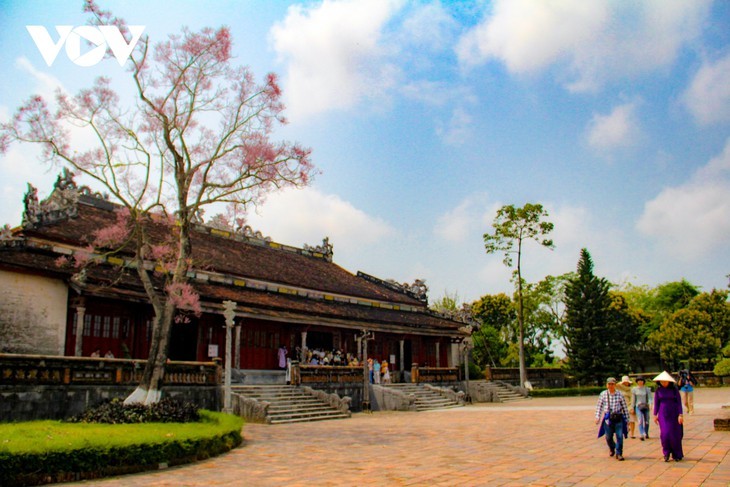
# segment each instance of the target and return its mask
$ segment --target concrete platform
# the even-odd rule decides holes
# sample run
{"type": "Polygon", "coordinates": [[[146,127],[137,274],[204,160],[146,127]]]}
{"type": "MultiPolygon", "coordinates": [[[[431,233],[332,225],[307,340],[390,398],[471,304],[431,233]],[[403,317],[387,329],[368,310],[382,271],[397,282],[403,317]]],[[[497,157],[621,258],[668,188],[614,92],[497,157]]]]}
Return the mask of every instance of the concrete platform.
{"type": "Polygon", "coordinates": [[[695,395],[696,413],[687,417],[684,442],[685,458],[682,462],[663,463],[658,426],[651,424],[650,440],[627,439],[624,448],[625,462],[618,462],[608,456],[605,442],[596,438],[597,429],[593,419],[596,397],[532,399],[515,404],[487,404],[418,413],[398,412],[359,413],[347,420],[274,426],[249,424],[244,427],[245,444],[225,455],[195,464],[155,472],[77,484],[109,486],[345,486],[350,485],[381,486],[672,486],[727,487],[730,483],[730,432],[713,431],[713,419],[730,415],[721,405],[730,403],[730,388],[696,390],[695,395]]]}

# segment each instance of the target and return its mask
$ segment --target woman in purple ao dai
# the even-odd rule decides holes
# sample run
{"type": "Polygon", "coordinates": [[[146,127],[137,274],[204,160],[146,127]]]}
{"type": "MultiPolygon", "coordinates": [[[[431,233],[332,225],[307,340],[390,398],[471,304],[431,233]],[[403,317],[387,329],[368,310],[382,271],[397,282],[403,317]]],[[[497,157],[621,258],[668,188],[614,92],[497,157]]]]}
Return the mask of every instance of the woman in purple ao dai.
{"type": "Polygon", "coordinates": [[[670,454],[676,462],[684,457],[682,448],[683,430],[683,414],[681,397],[675,381],[669,373],[665,371],[653,379],[659,385],[654,395],[654,422],[660,426],[660,438],[665,462],[669,462],[670,454]]]}

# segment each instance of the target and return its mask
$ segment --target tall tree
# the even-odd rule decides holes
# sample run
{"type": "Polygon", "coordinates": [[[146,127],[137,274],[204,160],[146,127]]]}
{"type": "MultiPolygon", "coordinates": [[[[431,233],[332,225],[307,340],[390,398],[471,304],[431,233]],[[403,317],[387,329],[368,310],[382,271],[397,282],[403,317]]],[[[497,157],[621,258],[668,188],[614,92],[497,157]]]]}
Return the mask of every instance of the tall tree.
{"type": "Polygon", "coordinates": [[[494,233],[485,233],[483,237],[487,254],[499,252],[504,252],[504,264],[511,268],[513,264],[513,256],[516,256],[516,268],[513,274],[516,280],[518,301],[518,330],[520,382],[523,386],[527,381],[524,340],[524,309],[523,298],[522,259],[523,244],[532,240],[549,249],[554,248],[553,241],[545,237],[552,232],[554,224],[542,220],[549,216],[540,204],[527,203],[524,207],[520,208],[510,205],[506,205],[499,209],[492,225],[494,233]]]}
{"type": "Polygon", "coordinates": [[[567,285],[565,291],[566,298],[565,339],[568,367],[572,375],[582,383],[600,384],[608,374],[615,374],[619,367],[614,362],[615,347],[620,346],[615,343],[617,337],[613,335],[611,313],[612,300],[609,294],[610,285],[607,280],[595,276],[593,272],[593,260],[585,247],[581,252],[577,268],[577,275],[567,285]]]}
{"type": "MultiPolygon", "coordinates": [[[[106,252],[133,251],[137,272],[154,311],[153,330],[147,364],[141,382],[126,402],[158,402],[172,326],[179,308],[197,309],[197,298],[186,278],[193,259],[190,236],[191,225],[209,205],[226,206],[231,224],[242,224],[240,217],[249,205],[258,203],[273,189],[306,184],[313,169],[309,150],[294,143],[272,140],[273,129],[285,122],[280,88],[273,73],[258,84],[249,69],[233,65],[231,36],[228,27],[191,32],[187,29],[152,48],[147,36],[141,37],[130,57],[128,87],[135,92],[134,106],[123,106],[109,79],[101,78],[72,98],[58,91],[55,101],[57,108],[53,115],[45,100],[37,95],[20,107],[11,121],[0,126],[0,153],[14,142],[39,144],[45,161],[66,166],[101,185],[122,207],[115,225],[94,234],[96,250],[106,252]],[[71,147],[69,126],[82,127],[94,141],[93,147],[71,147]],[[149,267],[162,269],[165,286],[157,286],[149,267]],[[161,241],[154,238],[162,227],[166,230],[161,241]]],[[[91,25],[116,25],[129,43],[130,35],[124,21],[101,9],[91,0],[84,5],[91,25]]]]}

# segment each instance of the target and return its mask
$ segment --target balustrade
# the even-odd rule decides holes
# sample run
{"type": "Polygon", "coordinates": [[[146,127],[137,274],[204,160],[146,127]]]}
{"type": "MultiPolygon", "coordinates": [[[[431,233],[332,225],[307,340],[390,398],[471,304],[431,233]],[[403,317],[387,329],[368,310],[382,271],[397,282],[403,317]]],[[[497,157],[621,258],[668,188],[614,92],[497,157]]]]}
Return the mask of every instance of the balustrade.
{"type": "MultiPolygon", "coordinates": [[[[68,385],[75,384],[122,385],[139,383],[147,361],[124,359],[7,354],[0,354],[0,378],[3,384],[32,385],[68,385]]],[[[170,362],[166,365],[164,383],[168,385],[215,385],[220,383],[222,374],[219,364],[211,362],[170,362]]]]}

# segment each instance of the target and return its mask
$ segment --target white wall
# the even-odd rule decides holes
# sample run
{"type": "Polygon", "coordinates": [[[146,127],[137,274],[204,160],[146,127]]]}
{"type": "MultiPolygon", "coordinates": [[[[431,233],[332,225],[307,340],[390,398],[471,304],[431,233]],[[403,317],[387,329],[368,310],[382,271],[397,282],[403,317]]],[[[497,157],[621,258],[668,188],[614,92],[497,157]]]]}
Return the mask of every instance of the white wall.
{"type": "Polygon", "coordinates": [[[67,311],[68,286],[61,280],[0,270],[0,352],[13,353],[60,355],[64,354],[67,311]]]}

